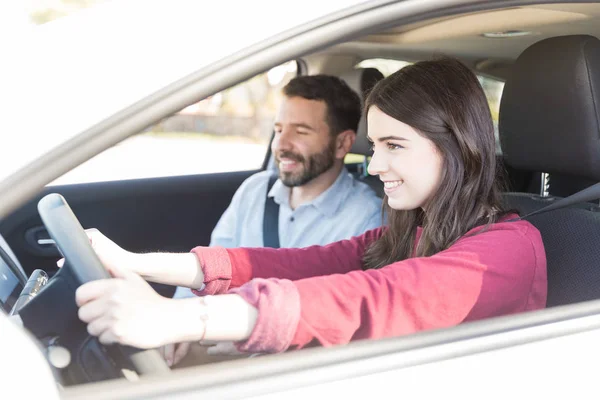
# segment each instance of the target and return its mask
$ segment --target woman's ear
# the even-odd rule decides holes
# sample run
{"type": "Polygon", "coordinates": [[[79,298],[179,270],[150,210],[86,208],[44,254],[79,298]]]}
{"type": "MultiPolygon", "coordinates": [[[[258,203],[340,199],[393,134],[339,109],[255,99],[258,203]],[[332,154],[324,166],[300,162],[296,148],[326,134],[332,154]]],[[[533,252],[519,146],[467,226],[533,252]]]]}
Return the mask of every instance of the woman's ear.
{"type": "Polygon", "coordinates": [[[353,145],[356,138],[356,132],[352,130],[347,130],[338,134],[336,140],[335,155],[336,159],[343,159],[346,155],[351,149],[353,145]]]}

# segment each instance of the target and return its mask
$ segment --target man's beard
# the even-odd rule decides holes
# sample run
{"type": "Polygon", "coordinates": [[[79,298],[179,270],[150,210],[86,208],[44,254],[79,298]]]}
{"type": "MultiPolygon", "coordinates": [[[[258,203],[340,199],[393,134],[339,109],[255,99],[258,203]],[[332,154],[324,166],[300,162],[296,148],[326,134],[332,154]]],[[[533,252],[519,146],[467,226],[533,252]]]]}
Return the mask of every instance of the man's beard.
{"type": "Polygon", "coordinates": [[[307,160],[299,154],[285,151],[281,152],[276,158],[277,167],[279,167],[279,158],[288,158],[302,165],[300,172],[283,172],[279,171],[279,177],[284,185],[288,187],[292,187],[301,186],[309,182],[328,170],[331,169],[335,161],[335,140],[331,140],[326,148],[322,152],[310,155],[307,160]]]}

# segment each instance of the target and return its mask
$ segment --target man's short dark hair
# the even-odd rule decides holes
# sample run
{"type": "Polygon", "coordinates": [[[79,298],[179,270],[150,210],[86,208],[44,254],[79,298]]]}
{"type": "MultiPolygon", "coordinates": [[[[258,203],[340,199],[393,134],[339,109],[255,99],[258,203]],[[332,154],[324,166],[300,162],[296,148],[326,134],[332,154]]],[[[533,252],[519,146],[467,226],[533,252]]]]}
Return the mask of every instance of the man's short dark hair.
{"type": "Polygon", "coordinates": [[[288,97],[299,97],[311,100],[325,101],[327,108],[327,114],[326,118],[332,135],[336,135],[346,130],[351,130],[356,131],[361,117],[361,103],[358,94],[347,85],[344,81],[337,77],[326,75],[314,75],[310,76],[299,76],[292,79],[283,89],[284,95],[288,97]]]}

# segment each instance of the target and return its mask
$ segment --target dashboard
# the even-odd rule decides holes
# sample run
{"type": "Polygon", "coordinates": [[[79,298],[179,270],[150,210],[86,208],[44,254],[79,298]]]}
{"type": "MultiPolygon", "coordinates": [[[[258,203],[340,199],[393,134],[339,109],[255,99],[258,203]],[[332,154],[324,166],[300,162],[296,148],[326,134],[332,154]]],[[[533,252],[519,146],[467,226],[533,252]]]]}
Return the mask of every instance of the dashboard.
{"type": "Polygon", "coordinates": [[[18,261],[4,239],[0,235],[0,307],[6,314],[10,313],[20,294],[24,287],[27,278],[18,261]]]}

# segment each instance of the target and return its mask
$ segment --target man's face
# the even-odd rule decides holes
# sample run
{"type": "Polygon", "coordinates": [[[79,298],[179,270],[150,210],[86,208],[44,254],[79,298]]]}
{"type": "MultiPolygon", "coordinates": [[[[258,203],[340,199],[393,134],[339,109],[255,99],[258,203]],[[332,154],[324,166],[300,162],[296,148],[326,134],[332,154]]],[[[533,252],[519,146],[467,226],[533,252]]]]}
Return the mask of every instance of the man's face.
{"type": "Polygon", "coordinates": [[[326,121],[326,115],[327,107],[325,101],[309,100],[299,97],[284,97],[275,121],[275,136],[272,143],[272,149],[279,172],[279,177],[286,186],[291,187],[304,185],[332,167],[335,160],[335,138],[330,135],[329,127],[326,121]]]}

